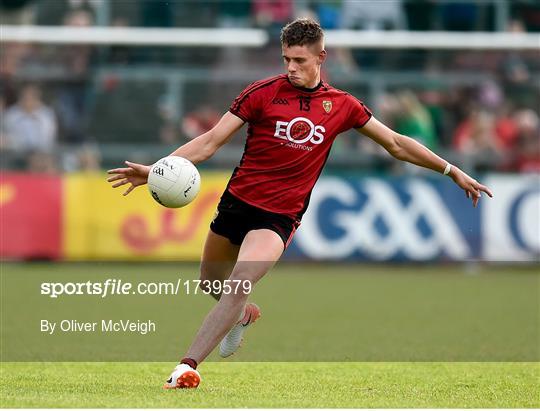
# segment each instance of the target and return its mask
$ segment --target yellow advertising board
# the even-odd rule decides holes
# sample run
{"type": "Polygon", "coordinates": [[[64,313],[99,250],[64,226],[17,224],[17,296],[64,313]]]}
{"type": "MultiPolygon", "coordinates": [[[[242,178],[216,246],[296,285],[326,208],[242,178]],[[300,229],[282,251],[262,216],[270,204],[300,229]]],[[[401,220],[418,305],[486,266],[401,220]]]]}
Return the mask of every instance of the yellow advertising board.
{"type": "Polygon", "coordinates": [[[155,202],[148,193],[146,186],[137,188],[126,197],[122,196],[123,188],[113,189],[106,181],[107,176],[101,173],[89,174],[72,174],[64,176],[64,223],[64,255],[66,260],[199,260],[203,244],[220,197],[230,176],[228,173],[214,172],[202,173],[201,190],[194,202],[183,208],[177,209],[168,209],[155,202]]]}

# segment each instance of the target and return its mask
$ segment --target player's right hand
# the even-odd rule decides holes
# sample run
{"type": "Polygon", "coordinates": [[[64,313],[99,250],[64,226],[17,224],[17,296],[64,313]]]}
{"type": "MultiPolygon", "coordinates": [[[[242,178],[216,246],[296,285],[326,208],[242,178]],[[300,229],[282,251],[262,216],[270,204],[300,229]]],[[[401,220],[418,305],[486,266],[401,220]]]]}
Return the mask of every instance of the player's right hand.
{"type": "Polygon", "coordinates": [[[116,188],[127,184],[131,184],[123,194],[125,196],[129,194],[134,188],[147,183],[148,177],[151,167],[146,165],[124,161],[127,167],[108,170],[107,173],[113,175],[106,180],[111,183],[115,182],[111,187],[116,188]]]}

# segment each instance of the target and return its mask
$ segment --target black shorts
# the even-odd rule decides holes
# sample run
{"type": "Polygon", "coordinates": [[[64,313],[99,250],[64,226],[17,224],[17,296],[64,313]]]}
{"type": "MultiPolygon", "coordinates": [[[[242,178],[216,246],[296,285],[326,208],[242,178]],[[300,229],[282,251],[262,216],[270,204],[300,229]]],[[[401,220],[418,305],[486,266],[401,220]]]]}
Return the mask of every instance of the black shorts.
{"type": "Polygon", "coordinates": [[[229,239],[232,244],[241,245],[242,241],[249,231],[259,229],[268,229],[277,233],[283,241],[285,248],[288,246],[300,222],[282,214],[275,213],[264,210],[249,204],[239,199],[226,190],[223,194],[217,208],[217,214],[211,223],[210,228],[213,232],[229,239]]]}

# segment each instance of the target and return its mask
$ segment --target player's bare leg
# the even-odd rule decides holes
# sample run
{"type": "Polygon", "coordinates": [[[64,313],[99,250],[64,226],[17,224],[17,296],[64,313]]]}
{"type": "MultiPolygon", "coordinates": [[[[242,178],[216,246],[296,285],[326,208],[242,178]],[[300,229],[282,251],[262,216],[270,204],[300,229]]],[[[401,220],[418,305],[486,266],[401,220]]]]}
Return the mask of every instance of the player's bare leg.
{"type": "MultiPolygon", "coordinates": [[[[203,251],[201,262],[200,288],[204,291],[208,293],[218,301],[221,296],[221,290],[223,290],[224,280],[229,279],[237,259],[240,247],[231,243],[228,239],[209,230],[203,251]],[[219,281],[222,287],[216,287],[215,281],[219,281]]],[[[246,303],[241,311],[238,321],[229,331],[221,341],[219,352],[222,357],[227,357],[233,354],[239,347],[242,341],[244,331],[252,324],[257,321],[261,314],[258,306],[253,303],[246,303]]]]}
{"type": "MultiPolygon", "coordinates": [[[[209,292],[212,297],[219,301],[221,294],[214,291],[221,288],[209,286],[205,281],[214,282],[215,280],[222,282],[230,276],[238,257],[240,247],[231,243],[228,238],[219,235],[209,230],[202,253],[200,269],[200,286],[204,291],[209,292]]],[[[177,365],[164,385],[165,389],[188,388],[194,388],[199,385],[201,378],[197,370],[193,368],[196,365],[181,364],[177,365]]]]}
{"type": "MultiPolygon", "coordinates": [[[[237,262],[229,279],[234,280],[249,281],[252,287],[269,271],[282,254],[284,249],[283,241],[276,232],[266,229],[250,231],[246,236],[240,248],[237,262]]],[[[237,322],[249,295],[244,293],[241,286],[236,293],[223,294],[219,301],[206,317],[185,357],[190,358],[199,363],[205,359],[227,333],[237,322]]]]}
{"type": "MultiPolygon", "coordinates": [[[[249,232],[246,236],[241,247],[235,249],[227,239],[210,231],[205,246],[201,266],[201,278],[211,278],[221,280],[227,277],[232,280],[248,281],[251,288],[273,266],[283,252],[283,243],[280,237],[271,230],[264,229],[249,232]],[[238,257],[230,275],[227,267],[230,260],[236,253],[238,257]],[[216,262],[224,262],[224,264],[212,264],[216,262]]],[[[175,368],[163,388],[194,388],[198,386],[201,380],[200,374],[196,369],[197,364],[203,361],[225,335],[230,331],[234,333],[234,327],[244,309],[248,295],[243,292],[246,288],[238,288],[237,293],[225,293],[220,296],[217,292],[213,296],[219,301],[206,317],[190,348],[181,363],[175,368]]],[[[250,314],[247,324],[256,319],[250,314]]]]}
{"type": "Polygon", "coordinates": [[[211,283],[216,280],[222,282],[229,278],[235,265],[240,250],[240,246],[232,244],[228,239],[209,230],[202,253],[200,269],[200,286],[203,291],[210,292],[211,296],[218,300],[220,299],[221,293],[217,287],[209,287],[209,282],[211,283]]]}

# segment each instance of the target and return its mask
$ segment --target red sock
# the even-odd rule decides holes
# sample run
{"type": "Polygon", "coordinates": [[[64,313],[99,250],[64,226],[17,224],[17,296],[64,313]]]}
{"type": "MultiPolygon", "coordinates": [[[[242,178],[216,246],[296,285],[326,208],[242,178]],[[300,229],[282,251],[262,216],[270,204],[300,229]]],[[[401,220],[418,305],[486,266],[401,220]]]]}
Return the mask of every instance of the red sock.
{"type": "Polygon", "coordinates": [[[184,358],[179,362],[182,364],[186,364],[190,366],[191,368],[196,369],[198,364],[194,359],[190,358],[184,358]]]}

